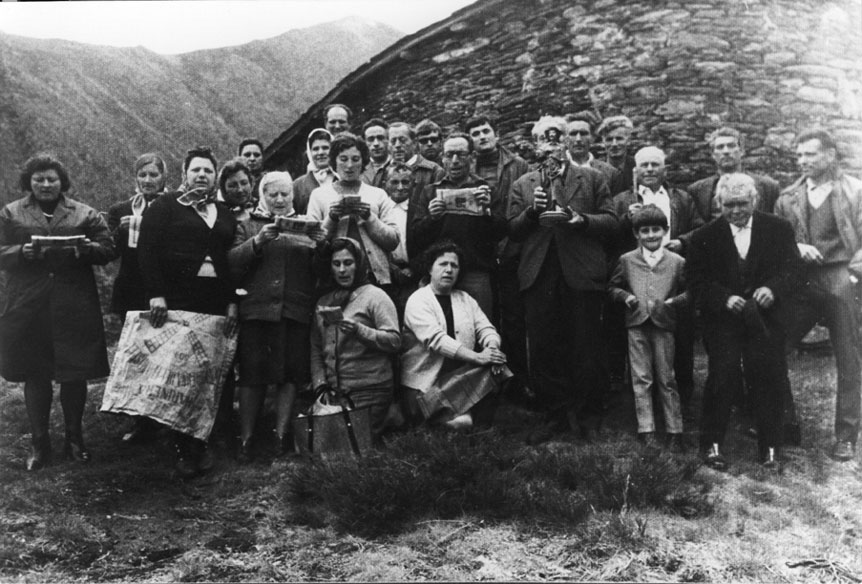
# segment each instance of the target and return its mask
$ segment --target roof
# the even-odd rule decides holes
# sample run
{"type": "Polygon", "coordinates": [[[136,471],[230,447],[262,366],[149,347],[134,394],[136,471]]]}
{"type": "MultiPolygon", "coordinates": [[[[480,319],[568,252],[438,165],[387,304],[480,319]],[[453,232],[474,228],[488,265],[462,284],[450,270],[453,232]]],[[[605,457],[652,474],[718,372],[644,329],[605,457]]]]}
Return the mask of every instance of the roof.
{"type": "Polygon", "coordinates": [[[301,135],[303,140],[303,144],[311,122],[322,117],[323,108],[332,103],[338,103],[341,95],[352,86],[371,76],[383,67],[400,58],[401,54],[416,45],[434,36],[461,21],[508,0],[478,0],[472,4],[455,12],[449,17],[401,39],[374,57],[341,80],[338,84],[321,99],[315,103],[290,126],[265,148],[264,157],[266,162],[301,135]]]}

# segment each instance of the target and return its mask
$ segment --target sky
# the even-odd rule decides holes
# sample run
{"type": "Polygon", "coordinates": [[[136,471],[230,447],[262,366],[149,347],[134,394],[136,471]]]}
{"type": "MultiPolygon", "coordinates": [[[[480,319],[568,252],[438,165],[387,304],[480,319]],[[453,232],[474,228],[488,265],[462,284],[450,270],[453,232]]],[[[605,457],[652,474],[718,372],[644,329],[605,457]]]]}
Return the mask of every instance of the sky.
{"type": "Polygon", "coordinates": [[[58,38],[91,44],[115,46],[143,46],[158,53],[173,54],[202,49],[235,45],[279,35],[289,30],[357,15],[367,20],[381,22],[409,34],[447,17],[453,12],[474,2],[474,0],[158,0],[143,1],[128,0],[124,1],[48,2],[0,2],[0,31],[17,35],[40,38],[58,38]]]}

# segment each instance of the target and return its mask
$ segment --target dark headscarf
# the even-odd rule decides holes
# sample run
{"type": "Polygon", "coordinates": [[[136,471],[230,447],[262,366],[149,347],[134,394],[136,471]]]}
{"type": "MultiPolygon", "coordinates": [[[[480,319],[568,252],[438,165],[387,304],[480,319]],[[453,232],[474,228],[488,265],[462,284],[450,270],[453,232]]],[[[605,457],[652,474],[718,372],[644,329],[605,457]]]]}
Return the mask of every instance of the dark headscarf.
{"type": "Polygon", "coordinates": [[[330,245],[328,256],[329,260],[330,280],[332,281],[333,295],[331,306],[339,306],[343,309],[348,304],[352,292],[363,285],[370,283],[370,268],[367,256],[360,243],[354,239],[347,237],[339,237],[334,239],[330,245]],[[344,248],[349,251],[356,261],[356,269],[353,281],[349,288],[342,288],[335,283],[331,275],[331,259],[334,254],[344,248]]]}

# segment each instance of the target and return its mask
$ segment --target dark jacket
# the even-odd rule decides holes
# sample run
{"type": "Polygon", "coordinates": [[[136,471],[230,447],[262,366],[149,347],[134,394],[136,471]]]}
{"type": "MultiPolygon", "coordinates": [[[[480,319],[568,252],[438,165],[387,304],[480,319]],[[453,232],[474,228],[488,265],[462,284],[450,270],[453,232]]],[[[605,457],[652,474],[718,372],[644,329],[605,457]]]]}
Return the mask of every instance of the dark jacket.
{"type": "Polygon", "coordinates": [[[149,298],[165,296],[168,309],[175,309],[177,304],[185,306],[194,301],[192,297],[196,277],[206,257],[210,255],[224,296],[217,302],[226,304],[234,300],[234,286],[228,265],[227,256],[234,240],[236,220],[232,212],[221,203],[215,203],[217,215],[214,227],[210,229],[194,208],[182,205],[176,200],[182,193],[174,193],[161,196],[151,205],[142,220],[138,245],[140,267],[149,298]]]}
{"type": "Polygon", "coordinates": [[[424,158],[421,154],[416,154],[417,158],[412,165],[409,165],[413,171],[414,185],[414,190],[411,198],[420,196],[427,186],[438,182],[444,178],[445,174],[445,170],[439,165],[431,161],[424,158]]]}
{"type": "Polygon", "coordinates": [[[797,283],[799,259],[791,225],[785,220],[770,214],[754,211],[750,246],[745,265],[745,271],[741,273],[739,258],[729,223],[721,216],[694,233],[690,242],[686,264],[686,278],[688,285],[705,320],[727,318],[726,302],[731,295],[737,295],[745,299],[751,298],[754,290],[763,286],[768,287],[776,298],[776,303],[773,308],[778,308],[797,283]]]}
{"type": "MultiPolygon", "coordinates": [[[[687,190],[702,217],[708,222],[721,214],[720,210],[714,202],[716,188],[720,175],[714,175],[690,184],[687,190]]],[[[778,198],[780,190],[777,182],[768,177],[751,173],[745,173],[753,178],[758,194],[756,209],[772,215],[775,203],[778,198]]]]}
{"type": "Polygon", "coordinates": [[[608,268],[604,242],[615,236],[619,227],[606,179],[597,171],[568,164],[566,169],[562,194],[564,203],[585,218],[585,223],[580,225],[560,224],[552,226],[542,226],[539,222],[539,213],[533,209],[533,190],[542,185],[542,174],[538,171],[530,172],[517,180],[513,186],[509,217],[509,232],[511,240],[523,242],[518,273],[521,291],[532,287],[553,242],[567,285],[572,289],[590,291],[605,291],[608,268]]]}
{"type": "MultiPolygon", "coordinates": [[[[525,160],[500,145],[499,150],[499,160],[497,170],[497,180],[496,195],[503,200],[503,216],[508,217],[509,213],[512,187],[519,178],[528,172],[529,166],[525,160]]],[[[502,261],[517,262],[520,252],[520,245],[516,242],[510,241],[507,236],[498,244],[497,255],[502,261]]]]}
{"type": "MultiPolygon", "coordinates": [[[[122,315],[131,310],[149,310],[149,304],[138,260],[138,249],[128,247],[128,241],[129,229],[120,225],[122,217],[133,215],[131,199],[114,204],[109,208],[107,221],[120,261],[119,272],[114,282],[110,311],[116,314],[122,315]]],[[[148,211],[149,205],[144,211],[148,211]]]]}
{"type": "Polygon", "coordinates": [[[9,381],[24,381],[34,369],[49,371],[56,381],[65,381],[100,378],[109,374],[102,316],[98,292],[92,266],[105,264],[115,258],[114,246],[106,223],[96,210],[84,204],[62,196],[49,224],[33,197],[29,195],[5,206],[0,212],[0,374],[9,381]],[[86,235],[93,243],[88,254],[77,258],[69,251],[50,252],[44,259],[26,260],[22,252],[23,244],[29,243],[32,235],[55,236],[86,235]],[[28,347],[28,339],[42,336],[32,328],[39,325],[39,314],[50,313],[50,338],[53,345],[54,363],[32,363],[33,347],[28,347]]]}
{"type": "Polygon", "coordinates": [[[293,195],[293,207],[297,214],[303,215],[307,213],[307,207],[311,192],[320,186],[320,185],[313,172],[309,171],[304,175],[298,178],[292,183],[293,195]]]}
{"type": "MultiPolygon", "coordinates": [[[[669,196],[671,213],[670,222],[670,239],[679,239],[683,245],[682,255],[684,255],[690,240],[691,232],[705,224],[704,220],[688,193],[680,189],[673,188],[668,185],[663,185],[669,196]]],[[[632,230],[632,219],[628,210],[630,205],[643,202],[641,195],[628,190],[617,194],[613,199],[615,211],[619,219],[620,227],[617,251],[618,256],[637,247],[637,242],[632,230]]]]}

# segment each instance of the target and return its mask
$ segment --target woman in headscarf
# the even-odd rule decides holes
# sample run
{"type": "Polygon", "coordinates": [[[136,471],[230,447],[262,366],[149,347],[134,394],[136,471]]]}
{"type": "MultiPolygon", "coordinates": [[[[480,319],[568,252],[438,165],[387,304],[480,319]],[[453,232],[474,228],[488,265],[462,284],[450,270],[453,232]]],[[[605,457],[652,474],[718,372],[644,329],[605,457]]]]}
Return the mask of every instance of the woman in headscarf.
{"type": "Polygon", "coordinates": [[[260,183],[261,196],[257,207],[248,219],[239,225],[229,257],[231,269],[245,295],[240,297],[240,321],[239,351],[240,374],[240,443],[238,458],[239,462],[249,462],[253,457],[252,440],[255,427],[269,385],[276,386],[276,448],[280,455],[292,451],[290,424],[297,388],[309,381],[309,339],[315,281],[312,267],[315,244],[324,242],[324,234],[319,228],[306,236],[282,232],[278,224],[279,218],[297,217],[292,205],[292,181],[288,172],[270,172],[263,176],[260,183]]]}
{"type": "Polygon", "coordinates": [[[306,214],[311,192],[318,188],[332,183],[335,177],[333,169],[330,165],[329,151],[333,136],[324,128],[319,128],[312,131],[308,136],[306,154],[309,161],[306,174],[297,179],[293,184],[293,206],[298,214],[306,214]]]}
{"type": "Polygon", "coordinates": [[[0,209],[0,375],[9,382],[24,382],[25,403],[32,434],[32,450],[27,462],[27,470],[37,470],[49,463],[51,456],[49,424],[53,393],[52,380],[60,382],[60,397],[65,425],[65,456],[85,464],[91,457],[83,442],[82,421],[87,395],[87,380],[107,376],[109,372],[100,303],[92,265],[104,265],[116,256],[108,225],[96,210],[67,196],[71,184],[65,166],[51,154],[39,154],[27,160],[19,177],[19,184],[25,196],[0,209]],[[71,238],[61,247],[54,247],[35,240],[39,236],[71,238]]]}
{"type": "MultiPolygon", "coordinates": [[[[140,267],[149,299],[150,321],[153,327],[160,328],[166,322],[168,309],[226,316],[224,334],[229,337],[236,331],[238,312],[234,286],[229,270],[227,256],[233,242],[236,228],[236,218],[226,206],[216,202],[216,180],[217,162],[210,149],[198,147],[188,151],[183,164],[183,190],[159,197],[143,217],[138,245],[140,267]]],[[[177,452],[177,470],[184,478],[212,469],[213,459],[205,442],[178,434],[175,444],[177,452]]]]}
{"type": "Polygon", "coordinates": [[[361,174],[370,161],[370,152],[364,140],[350,133],[343,133],[333,139],[330,149],[330,165],[336,170],[337,180],[329,185],[319,187],[311,195],[308,207],[308,217],[321,221],[329,240],[338,237],[350,237],[359,243],[368,260],[372,282],[379,285],[385,285],[391,282],[388,254],[397,247],[400,237],[392,212],[395,204],[384,190],[361,182],[361,174]]]}
{"type": "Polygon", "coordinates": [[[359,243],[351,238],[336,238],[331,244],[329,251],[332,290],[319,299],[311,335],[311,365],[312,387],[317,391],[328,388],[334,388],[346,393],[358,408],[367,406],[371,407],[372,433],[378,438],[382,432],[385,417],[392,400],[394,384],[391,356],[399,351],[401,344],[397,314],[394,304],[385,292],[370,283],[368,262],[359,243]]]}

